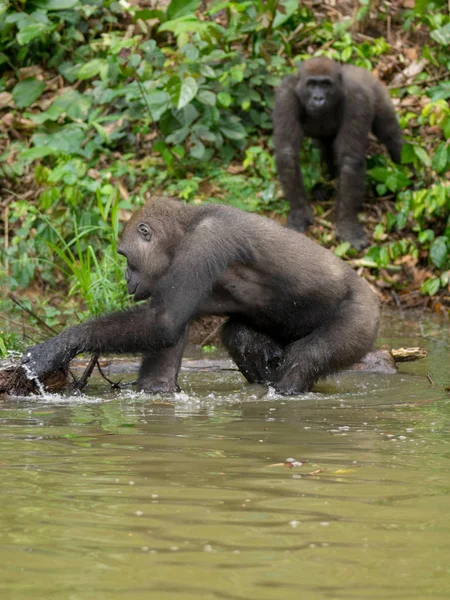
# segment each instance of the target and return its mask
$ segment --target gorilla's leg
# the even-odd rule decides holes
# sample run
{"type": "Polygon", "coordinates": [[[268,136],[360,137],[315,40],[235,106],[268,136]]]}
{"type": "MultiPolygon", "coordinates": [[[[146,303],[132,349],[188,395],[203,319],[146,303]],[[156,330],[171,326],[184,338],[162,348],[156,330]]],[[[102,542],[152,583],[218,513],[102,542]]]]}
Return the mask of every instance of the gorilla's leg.
{"type": "Polygon", "coordinates": [[[355,249],[360,250],[368,245],[368,239],[364,230],[358,219],[358,213],[362,206],[365,193],[365,152],[363,149],[358,157],[344,155],[340,157],[340,167],[339,192],[336,210],[336,226],[338,239],[350,242],[355,249]]]}
{"type": "Polygon", "coordinates": [[[282,348],[271,338],[267,335],[255,331],[246,325],[232,319],[229,319],[222,328],[222,340],[232,358],[242,373],[250,383],[274,383],[282,354],[282,348]]]}
{"type": "Polygon", "coordinates": [[[276,92],[276,102],[273,116],[274,128],[274,141],[277,172],[280,179],[285,197],[290,204],[291,210],[288,218],[287,227],[302,232],[306,230],[312,222],[312,212],[306,194],[299,162],[299,152],[303,136],[302,130],[298,114],[298,102],[295,92],[296,77],[288,77],[276,92]]]}
{"type": "Polygon", "coordinates": [[[139,388],[150,393],[172,393],[180,390],[177,384],[177,379],[181,364],[182,356],[186,341],[187,328],[183,334],[175,345],[154,352],[144,353],[142,363],[140,369],[138,383],[139,388]]]}
{"type": "Polygon", "coordinates": [[[309,391],[314,383],[320,378],[346,368],[358,361],[370,350],[375,339],[378,326],[378,314],[374,305],[373,319],[367,312],[367,307],[363,298],[358,301],[348,301],[340,307],[337,315],[307,336],[294,342],[285,348],[284,356],[279,368],[278,379],[275,385],[276,390],[283,394],[299,394],[309,391]]]}

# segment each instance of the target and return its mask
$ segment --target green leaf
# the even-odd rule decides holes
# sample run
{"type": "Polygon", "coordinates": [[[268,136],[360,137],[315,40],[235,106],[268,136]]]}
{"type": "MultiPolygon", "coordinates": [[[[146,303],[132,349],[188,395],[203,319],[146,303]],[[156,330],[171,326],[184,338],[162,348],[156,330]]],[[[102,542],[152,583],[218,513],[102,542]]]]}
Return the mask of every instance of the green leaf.
{"type": "Polygon", "coordinates": [[[351,244],[348,242],[343,242],[336,247],[334,251],[335,255],[339,257],[343,257],[348,251],[351,247],[351,244]]]}
{"type": "Polygon", "coordinates": [[[215,106],[216,102],[216,96],[213,92],[206,90],[201,90],[198,94],[197,99],[203,104],[209,106],[215,106]]]}
{"type": "Polygon", "coordinates": [[[50,33],[54,28],[53,26],[48,26],[47,24],[39,23],[32,23],[22,28],[17,35],[17,40],[20,45],[25,45],[34,39],[40,37],[44,34],[50,33]]]}
{"type": "Polygon", "coordinates": [[[210,130],[206,125],[199,123],[194,125],[192,129],[199,138],[205,141],[211,142],[215,142],[216,141],[216,137],[214,133],[210,131],[210,130]]]}
{"type": "Polygon", "coordinates": [[[157,90],[159,91],[154,91],[149,94],[146,94],[146,100],[149,105],[152,117],[155,121],[159,121],[164,112],[169,108],[169,95],[165,91],[161,91],[157,90]]]}
{"type": "Polygon", "coordinates": [[[387,178],[385,183],[388,190],[394,193],[397,191],[397,180],[394,174],[390,174],[387,178]]]}
{"type": "Polygon", "coordinates": [[[170,97],[172,103],[177,107],[180,96],[181,88],[181,78],[177,75],[173,75],[168,81],[166,85],[166,90],[170,97]]]}
{"type": "Polygon", "coordinates": [[[444,269],[448,263],[449,257],[449,252],[446,237],[442,236],[436,238],[432,244],[430,250],[430,259],[433,264],[439,269],[444,269]]]}
{"type": "MultiPolygon", "coordinates": [[[[180,18],[168,21],[158,27],[158,32],[167,31],[173,32],[175,36],[179,37],[186,33],[186,37],[194,33],[197,33],[201,36],[210,36],[219,31],[216,23],[209,21],[202,21],[193,16],[185,16],[180,18]]],[[[180,46],[184,45],[178,40],[180,46]]],[[[184,42],[188,44],[188,39],[184,42]]]]}
{"type": "Polygon", "coordinates": [[[155,18],[162,22],[166,21],[166,16],[164,11],[161,10],[143,9],[134,13],[134,18],[144,20],[142,21],[149,20],[155,18]]]}
{"type": "Polygon", "coordinates": [[[227,92],[219,92],[217,95],[217,99],[222,106],[226,108],[230,106],[232,102],[232,98],[230,94],[227,92]]]}
{"type": "Polygon", "coordinates": [[[440,278],[435,278],[433,279],[427,279],[424,283],[421,288],[422,293],[427,294],[430,296],[433,296],[439,291],[440,287],[440,278]]]}
{"type": "Polygon", "coordinates": [[[200,67],[200,72],[204,77],[209,78],[216,78],[216,74],[213,68],[210,66],[206,64],[201,64],[200,67]]]}
{"type": "Polygon", "coordinates": [[[434,101],[441,99],[445,99],[446,100],[450,98],[450,80],[444,80],[434,87],[432,87],[426,91],[427,95],[434,101]]]}
{"type": "Polygon", "coordinates": [[[36,0],[32,3],[37,7],[47,10],[64,10],[72,8],[76,5],[79,4],[79,0],[36,0]]]}
{"type": "Polygon", "coordinates": [[[165,138],[167,143],[175,144],[179,144],[183,142],[189,133],[189,127],[185,126],[177,130],[165,138]]]}
{"type": "Polygon", "coordinates": [[[78,80],[85,80],[95,76],[99,75],[107,63],[104,59],[94,59],[81,66],[77,73],[78,80]]]}
{"type": "Polygon", "coordinates": [[[84,155],[85,153],[82,146],[86,136],[85,130],[75,124],[67,124],[62,127],[53,133],[37,133],[32,136],[32,141],[36,147],[47,147],[53,149],[55,153],[84,155]]]}
{"type": "Polygon", "coordinates": [[[19,154],[19,158],[22,159],[35,160],[55,153],[54,149],[46,146],[37,147],[24,150],[19,154]]]}
{"type": "Polygon", "coordinates": [[[414,152],[419,159],[425,166],[430,167],[431,167],[431,160],[429,155],[425,149],[419,146],[415,145],[414,147],[413,145],[414,151],[414,152]]]}
{"type": "Polygon", "coordinates": [[[430,229],[426,229],[428,230],[421,231],[419,232],[418,237],[418,241],[422,244],[431,243],[435,238],[435,232],[430,229]]]}
{"type": "Polygon", "coordinates": [[[404,143],[402,148],[401,157],[401,163],[404,164],[409,164],[414,162],[415,155],[414,146],[410,144],[406,143],[404,143]]]}
{"type": "Polygon", "coordinates": [[[450,46],[450,23],[448,23],[441,28],[433,30],[430,34],[431,38],[440,44],[444,46],[450,46]]]}
{"type": "Polygon", "coordinates": [[[405,213],[399,212],[397,215],[397,220],[396,218],[397,224],[397,228],[398,230],[402,230],[406,225],[407,221],[407,216],[405,213]]]}
{"type": "Polygon", "coordinates": [[[442,142],[438,147],[433,157],[431,165],[434,171],[441,173],[446,170],[448,159],[448,151],[446,143],[442,142]]]}
{"type": "Polygon", "coordinates": [[[141,61],[141,57],[139,54],[135,53],[131,55],[128,60],[128,66],[135,69],[139,65],[141,61]]]}
{"type": "Polygon", "coordinates": [[[80,94],[78,91],[69,88],[60,96],[56,98],[47,111],[38,114],[30,115],[31,120],[37,124],[41,124],[48,120],[53,121],[57,121],[64,113],[68,117],[74,120],[82,119],[82,120],[87,118],[92,102],[92,98],[88,96],[80,94]]]}
{"type": "Polygon", "coordinates": [[[442,127],[443,132],[446,140],[450,139],[450,117],[447,117],[442,127]]]}
{"type": "Polygon", "coordinates": [[[45,84],[42,82],[34,78],[28,78],[16,84],[12,91],[13,98],[15,103],[18,108],[26,108],[35,102],[41,95],[45,88],[45,84]]]}
{"type": "Polygon", "coordinates": [[[282,10],[277,10],[272,24],[272,28],[276,29],[288,20],[299,8],[299,4],[298,0],[280,0],[277,3],[277,7],[282,8],[282,10]]]}
{"type": "Polygon", "coordinates": [[[390,174],[389,170],[385,167],[375,167],[367,171],[368,172],[369,176],[373,178],[374,180],[379,182],[381,183],[385,183],[390,174]]]}
{"type": "Polygon", "coordinates": [[[171,20],[179,18],[195,12],[200,4],[200,0],[172,0],[167,8],[166,14],[168,19],[171,20]]]}
{"type": "Polygon", "coordinates": [[[181,51],[185,57],[188,61],[193,62],[197,61],[200,53],[198,48],[192,44],[190,43],[186,43],[181,49],[181,51]]]}
{"type": "Polygon", "coordinates": [[[201,160],[203,157],[205,153],[205,147],[203,143],[199,140],[196,138],[194,138],[194,144],[191,148],[190,151],[190,155],[194,158],[201,160]]]}
{"type": "Polygon", "coordinates": [[[223,134],[223,135],[229,139],[236,140],[241,140],[246,138],[247,133],[243,125],[239,121],[230,119],[218,127],[223,134]]]}
{"type": "Polygon", "coordinates": [[[199,116],[199,112],[192,103],[186,106],[180,110],[174,111],[174,115],[179,122],[183,125],[191,125],[199,116]]]}
{"type": "Polygon", "coordinates": [[[341,54],[341,60],[344,62],[348,62],[352,56],[353,50],[351,46],[344,48],[344,49],[341,54]]]}
{"type": "MultiPolygon", "coordinates": [[[[182,80],[181,85],[179,89],[179,95],[176,104],[178,110],[184,107],[191,102],[192,99],[196,96],[198,89],[195,79],[191,77],[186,77],[188,78],[182,80]]],[[[174,101],[174,98],[171,99],[174,101]]]]}

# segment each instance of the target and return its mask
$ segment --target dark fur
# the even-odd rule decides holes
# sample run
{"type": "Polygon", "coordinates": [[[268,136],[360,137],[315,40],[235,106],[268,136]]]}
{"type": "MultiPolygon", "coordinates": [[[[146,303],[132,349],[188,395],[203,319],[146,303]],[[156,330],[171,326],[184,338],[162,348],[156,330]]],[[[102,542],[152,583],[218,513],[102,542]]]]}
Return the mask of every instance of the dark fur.
{"type": "Polygon", "coordinates": [[[378,303],[368,284],[340,259],[304,236],[281,226],[271,220],[230,207],[217,205],[199,206],[185,205],[171,198],[155,198],[133,216],[126,226],[118,249],[127,259],[127,279],[129,291],[139,300],[152,297],[152,301],[129,310],[105,316],[68,329],[49,341],[31,348],[23,358],[39,377],[63,365],[80,352],[111,353],[144,352],[140,376],[140,387],[148,391],[174,391],[177,387],[177,379],[188,326],[191,320],[202,315],[227,315],[229,319],[224,328],[222,340],[248,381],[273,384],[279,392],[287,394],[306,392],[320,378],[351,365],[363,357],[374,343],[378,324],[378,303]]]}
{"type": "Polygon", "coordinates": [[[287,226],[302,232],[312,223],[312,215],[304,187],[299,162],[299,150],[304,137],[310,137],[317,141],[321,150],[322,160],[327,167],[330,177],[334,177],[337,167],[339,174],[339,197],[337,203],[337,234],[339,238],[351,242],[358,250],[367,245],[367,237],[357,218],[364,197],[365,177],[365,161],[368,145],[368,137],[371,130],[386,147],[393,161],[400,164],[402,135],[388,91],[378,79],[365,69],[349,65],[342,65],[324,56],[304,61],[296,74],[286,78],[277,90],[274,114],[274,138],[277,168],[285,196],[292,206],[287,226]]]}

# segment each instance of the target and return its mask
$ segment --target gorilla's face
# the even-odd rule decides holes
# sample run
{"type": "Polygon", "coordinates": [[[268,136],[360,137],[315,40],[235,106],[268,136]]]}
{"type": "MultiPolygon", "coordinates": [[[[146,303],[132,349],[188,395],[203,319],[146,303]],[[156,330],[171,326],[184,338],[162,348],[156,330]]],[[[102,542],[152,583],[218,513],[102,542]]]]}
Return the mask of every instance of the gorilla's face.
{"type": "Polygon", "coordinates": [[[127,265],[125,276],[129,294],[134,296],[135,301],[148,299],[152,294],[156,283],[162,278],[169,268],[173,254],[172,249],[179,240],[181,236],[174,222],[167,222],[158,215],[152,215],[150,209],[146,206],[132,216],[125,228],[117,252],[127,258],[127,265]]]}
{"type": "Polygon", "coordinates": [[[317,118],[327,113],[331,109],[342,99],[343,89],[342,73],[339,65],[327,59],[310,59],[300,70],[300,77],[296,89],[296,93],[302,104],[308,114],[317,118]]]}

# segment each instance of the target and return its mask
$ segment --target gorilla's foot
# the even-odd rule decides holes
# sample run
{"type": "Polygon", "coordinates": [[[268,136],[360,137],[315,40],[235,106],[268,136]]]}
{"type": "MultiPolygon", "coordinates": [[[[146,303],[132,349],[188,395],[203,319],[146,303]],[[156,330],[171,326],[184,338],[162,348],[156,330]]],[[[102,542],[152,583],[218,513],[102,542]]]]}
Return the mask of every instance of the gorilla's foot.
{"type": "Polygon", "coordinates": [[[296,209],[291,210],[287,222],[286,227],[302,233],[313,223],[311,208],[307,207],[306,208],[296,209]]]}
{"type": "Polygon", "coordinates": [[[277,393],[281,395],[299,395],[307,393],[311,390],[312,385],[300,384],[300,385],[295,382],[289,381],[284,381],[282,380],[274,384],[274,387],[277,393]]]}
{"type": "Polygon", "coordinates": [[[138,386],[140,390],[146,393],[153,394],[172,394],[176,392],[180,392],[180,387],[175,382],[169,381],[159,381],[161,382],[153,381],[139,381],[138,386]]]}
{"type": "Polygon", "coordinates": [[[355,249],[359,251],[368,246],[369,242],[368,238],[361,224],[356,221],[342,221],[337,223],[336,230],[336,235],[339,240],[349,242],[355,249]]]}

